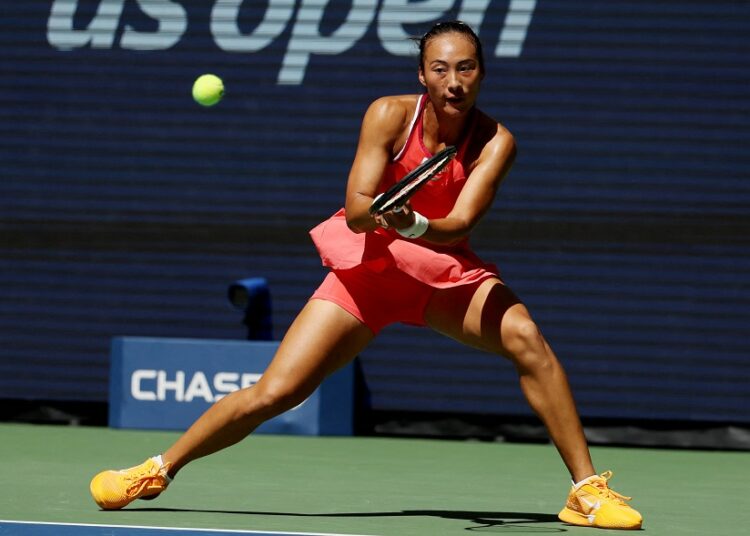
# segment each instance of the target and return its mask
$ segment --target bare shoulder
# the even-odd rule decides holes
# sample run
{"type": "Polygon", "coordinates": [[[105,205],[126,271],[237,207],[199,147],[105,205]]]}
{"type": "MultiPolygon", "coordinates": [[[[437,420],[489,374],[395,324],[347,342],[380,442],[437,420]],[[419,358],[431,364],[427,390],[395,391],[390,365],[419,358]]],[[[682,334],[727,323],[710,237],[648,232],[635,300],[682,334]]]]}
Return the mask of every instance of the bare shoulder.
{"type": "Polygon", "coordinates": [[[507,128],[497,121],[484,113],[480,111],[478,130],[479,137],[487,147],[497,150],[507,149],[511,147],[515,147],[515,140],[512,134],[507,128]]]}
{"type": "Polygon", "coordinates": [[[371,103],[370,110],[375,110],[395,114],[400,112],[406,114],[411,115],[415,108],[419,99],[419,95],[415,95],[395,95],[379,97],[371,103]]]}
{"type": "Polygon", "coordinates": [[[479,114],[477,127],[472,142],[471,152],[477,161],[498,160],[502,162],[512,162],[515,157],[516,151],[515,139],[510,131],[500,123],[491,117],[478,110],[479,114]]]}
{"type": "Polygon", "coordinates": [[[418,95],[397,95],[380,97],[371,103],[366,114],[366,118],[378,123],[381,127],[387,125],[395,125],[402,126],[408,124],[415,109],[418,101],[418,95]]]}
{"type": "Polygon", "coordinates": [[[396,148],[403,144],[406,130],[407,131],[419,99],[419,95],[398,95],[381,97],[371,103],[366,113],[363,123],[363,134],[371,133],[379,137],[383,144],[387,146],[389,151],[393,153],[397,152],[396,148]]]}

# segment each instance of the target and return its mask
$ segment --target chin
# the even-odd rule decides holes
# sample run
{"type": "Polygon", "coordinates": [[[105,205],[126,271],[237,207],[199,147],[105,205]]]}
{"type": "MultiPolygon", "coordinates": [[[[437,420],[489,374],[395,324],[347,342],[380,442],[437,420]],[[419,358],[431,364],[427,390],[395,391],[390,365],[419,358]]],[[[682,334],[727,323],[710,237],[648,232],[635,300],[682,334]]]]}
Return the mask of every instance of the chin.
{"type": "Polygon", "coordinates": [[[446,102],[443,108],[446,113],[453,115],[459,115],[468,112],[472,108],[473,104],[467,101],[463,101],[459,103],[446,102]]]}

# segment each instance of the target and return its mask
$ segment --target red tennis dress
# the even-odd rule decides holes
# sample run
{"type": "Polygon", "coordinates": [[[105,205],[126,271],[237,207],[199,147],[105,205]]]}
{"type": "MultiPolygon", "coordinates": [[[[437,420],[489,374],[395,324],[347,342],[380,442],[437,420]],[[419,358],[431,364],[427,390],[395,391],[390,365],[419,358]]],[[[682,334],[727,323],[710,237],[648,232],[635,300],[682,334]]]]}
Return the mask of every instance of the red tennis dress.
{"type": "MultiPolygon", "coordinates": [[[[398,275],[397,279],[414,280],[429,290],[479,283],[489,278],[500,278],[496,265],[483,262],[471,249],[467,238],[457,244],[449,246],[436,245],[420,239],[406,239],[392,229],[379,228],[371,232],[355,233],[347,227],[344,208],[309,231],[323,263],[342,279],[351,280],[353,274],[398,275]]],[[[467,179],[464,162],[465,153],[476,126],[476,113],[459,147],[456,156],[446,168],[417,192],[411,199],[411,207],[429,219],[444,218],[452,209],[467,179]]],[[[410,126],[406,144],[387,167],[378,192],[384,191],[424,160],[432,156],[423,143],[423,115],[427,94],[420,97],[410,126]]],[[[365,299],[376,300],[391,292],[376,292],[365,299]]],[[[421,324],[420,318],[395,320],[421,324]]],[[[330,298],[317,292],[313,297],[330,298]]],[[[415,297],[410,292],[407,302],[415,297]]],[[[332,299],[341,304],[342,300],[332,299]]]]}

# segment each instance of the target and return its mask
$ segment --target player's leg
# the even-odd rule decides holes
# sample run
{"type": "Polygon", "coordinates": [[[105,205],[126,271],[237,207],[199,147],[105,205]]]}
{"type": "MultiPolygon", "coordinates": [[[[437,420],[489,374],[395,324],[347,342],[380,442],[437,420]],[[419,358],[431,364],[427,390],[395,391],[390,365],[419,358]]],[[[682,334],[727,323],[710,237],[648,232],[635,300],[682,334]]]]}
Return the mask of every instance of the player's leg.
{"type": "Polygon", "coordinates": [[[427,307],[424,319],[432,328],[468,345],[506,356],[514,363],[519,375],[521,388],[530,405],[545,425],[574,481],[580,483],[571,490],[565,507],[560,514],[561,520],[577,525],[607,528],[640,528],[642,520],[638,512],[628,506],[626,498],[608,489],[607,481],[612,473],[605,473],[601,477],[595,474],[582,426],[564,370],[525,307],[506,286],[495,278],[473,287],[459,287],[436,291],[427,307]]]}
{"type": "Polygon", "coordinates": [[[261,423],[301,403],[315,390],[325,377],[353,359],[374,337],[372,330],[338,305],[331,302],[316,299],[309,301],[289,328],[272,361],[257,384],[230,394],[215,403],[166,451],[159,457],[148,459],[141,465],[122,471],[104,471],[95,476],[90,486],[93,498],[103,509],[119,509],[138,498],[153,498],[166,488],[174,474],[187,463],[237,443],[248,435],[261,423]]]}
{"type": "Polygon", "coordinates": [[[175,473],[188,462],[217,451],[236,443],[248,435],[261,423],[301,403],[318,387],[325,377],[353,359],[374,338],[371,330],[332,301],[310,300],[289,328],[272,361],[256,385],[231,393],[214,404],[163,455],[163,462],[171,464],[170,475],[175,473]]]}
{"type": "Polygon", "coordinates": [[[506,286],[496,279],[490,279],[475,287],[458,287],[436,291],[426,310],[426,321],[432,328],[465,344],[508,357],[514,364],[519,374],[521,388],[530,405],[548,429],[551,439],[558,449],[574,480],[578,481],[593,474],[594,470],[589,454],[587,444],[564,370],[524,306],[506,286]]]}

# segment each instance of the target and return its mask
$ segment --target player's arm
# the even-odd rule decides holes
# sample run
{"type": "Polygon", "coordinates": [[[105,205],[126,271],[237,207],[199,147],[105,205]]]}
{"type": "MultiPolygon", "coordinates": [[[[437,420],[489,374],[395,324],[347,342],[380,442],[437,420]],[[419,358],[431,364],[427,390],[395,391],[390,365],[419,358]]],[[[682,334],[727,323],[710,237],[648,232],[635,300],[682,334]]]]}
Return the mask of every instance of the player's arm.
{"type": "Polygon", "coordinates": [[[350,172],[347,185],[345,205],[347,224],[354,232],[364,232],[373,230],[379,227],[369,212],[369,208],[372,203],[383,175],[390,160],[396,143],[402,135],[409,112],[406,97],[383,97],[373,102],[367,110],[362,123],[357,150],[350,172]]]}
{"type": "Polygon", "coordinates": [[[512,166],[516,153],[516,147],[512,134],[501,125],[497,125],[495,133],[484,146],[451,212],[444,218],[430,220],[428,229],[421,238],[427,241],[438,244],[453,244],[467,236],[490,208],[500,185],[512,166]]]}

